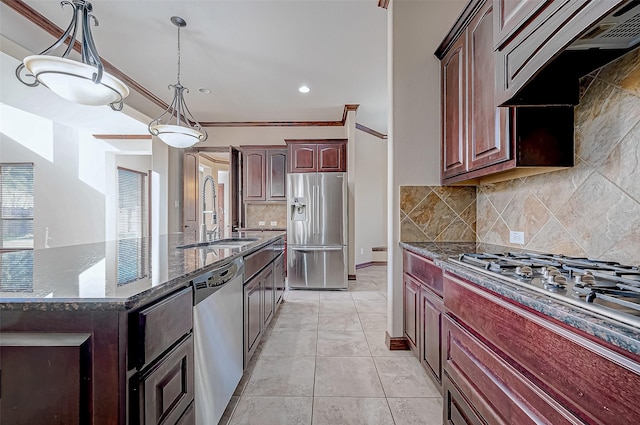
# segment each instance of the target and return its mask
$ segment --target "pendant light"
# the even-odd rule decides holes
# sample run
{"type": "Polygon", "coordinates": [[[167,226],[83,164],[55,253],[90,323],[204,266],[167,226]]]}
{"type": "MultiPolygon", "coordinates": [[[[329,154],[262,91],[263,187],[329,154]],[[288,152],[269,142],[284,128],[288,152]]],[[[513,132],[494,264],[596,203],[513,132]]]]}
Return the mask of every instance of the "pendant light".
{"type": "Polygon", "coordinates": [[[109,104],[113,110],[121,111],[123,107],[123,99],[129,95],[129,88],[121,81],[103,70],[103,66],[92,37],[90,27],[90,19],[96,27],[99,23],[92,13],[92,4],[84,0],[62,0],[61,7],[71,6],[73,10],[73,15],[70,23],[66,30],[55,43],[38,55],[27,56],[16,70],[16,76],[21,82],[30,87],[34,87],[42,84],[58,95],[68,100],[79,104],[96,106],[109,104]],[[74,45],[79,26],[81,26],[81,62],[67,59],[74,45]],[[68,46],[61,57],[51,56],[51,52],[63,44],[68,39],[68,46]]]}
{"type": "Polygon", "coordinates": [[[177,83],[169,85],[169,89],[174,89],[174,97],[168,108],[157,118],[149,123],[149,131],[152,135],[157,136],[165,143],[170,146],[177,148],[186,148],[207,139],[207,133],[189,111],[184,100],[184,92],[189,92],[189,90],[181,85],[180,78],[180,28],[186,27],[186,21],[180,17],[174,16],[170,20],[178,29],[178,62],[177,83]]]}

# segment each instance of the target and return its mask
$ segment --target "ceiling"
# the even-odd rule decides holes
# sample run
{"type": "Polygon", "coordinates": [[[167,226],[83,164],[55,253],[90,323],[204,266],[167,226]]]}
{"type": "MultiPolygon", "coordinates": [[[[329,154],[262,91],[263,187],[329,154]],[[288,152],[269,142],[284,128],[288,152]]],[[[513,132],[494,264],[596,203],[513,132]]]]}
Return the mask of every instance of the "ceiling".
{"type": "MultiPolygon", "coordinates": [[[[185,97],[187,106],[200,122],[311,121],[340,121],[345,104],[359,104],[356,122],[383,134],[387,134],[387,11],[377,6],[377,0],[314,0],[256,1],[234,0],[225,1],[203,0],[160,1],[156,0],[96,0],[91,2],[99,24],[92,32],[99,54],[154,95],[169,103],[173,93],[166,87],[177,80],[177,28],[171,24],[170,17],[176,15],[185,19],[188,25],[181,30],[181,83],[191,90],[185,97]],[[302,83],[310,87],[311,93],[301,94],[297,89],[302,83]],[[198,88],[209,88],[212,94],[199,93],[198,88]]],[[[37,54],[53,43],[54,38],[3,3],[0,7],[0,27],[2,36],[37,54]]],[[[25,0],[27,4],[60,27],[66,28],[72,15],[69,7],[62,8],[57,0],[25,0]]],[[[150,117],[158,116],[163,110],[139,93],[134,92],[124,101],[128,106],[150,117]]]]}

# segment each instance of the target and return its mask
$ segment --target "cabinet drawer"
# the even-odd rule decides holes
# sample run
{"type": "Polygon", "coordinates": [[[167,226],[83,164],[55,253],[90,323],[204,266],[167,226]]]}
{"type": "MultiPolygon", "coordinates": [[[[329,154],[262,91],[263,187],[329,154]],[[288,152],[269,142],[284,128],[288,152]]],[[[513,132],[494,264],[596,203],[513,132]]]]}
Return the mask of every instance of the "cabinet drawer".
{"type": "MultiPolygon", "coordinates": [[[[499,355],[510,364],[514,364],[535,385],[584,421],[591,423],[613,424],[636,423],[640,413],[640,363],[609,349],[599,342],[583,337],[566,325],[561,325],[540,314],[522,308],[497,296],[482,288],[445,273],[444,298],[446,313],[499,355]]],[[[450,368],[450,350],[444,368],[450,368]]],[[[481,354],[474,354],[475,359],[481,354]]]]}
{"type": "Polygon", "coordinates": [[[423,284],[431,289],[442,298],[443,292],[443,283],[442,270],[438,267],[430,260],[415,254],[404,249],[404,271],[413,277],[419,280],[423,284]]]}
{"type": "Polygon", "coordinates": [[[446,372],[461,389],[463,393],[469,395],[475,407],[489,424],[536,424],[545,423],[557,425],[583,423],[529,381],[517,371],[502,360],[486,346],[468,332],[461,328],[445,315],[443,323],[445,335],[446,372]]]}
{"type": "Polygon", "coordinates": [[[134,411],[139,408],[140,423],[147,425],[166,424],[176,424],[194,398],[194,384],[193,339],[190,334],[185,340],[176,347],[163,359],[147,372],[142,375],[138,382],[139,396],[137,400],[140,406],[133,406],[134,411]]]}
{"type": "Polygon", "coordinates": [[[193,326],[192,311],[193,305],[192,288],[186,288],[154,304],[139,311],[132,313],[133,317],[130,320],[130,366],[136,367],[140,369],[149,364],[184,336],[190,332],[193,326]]]}
{"type": "Polygon", "coordinates": [[[274,248],[274,244],[271,244],[245,257],[245,282],[247,281],[268,264],[274,259],[275,253],[274,248]]]}

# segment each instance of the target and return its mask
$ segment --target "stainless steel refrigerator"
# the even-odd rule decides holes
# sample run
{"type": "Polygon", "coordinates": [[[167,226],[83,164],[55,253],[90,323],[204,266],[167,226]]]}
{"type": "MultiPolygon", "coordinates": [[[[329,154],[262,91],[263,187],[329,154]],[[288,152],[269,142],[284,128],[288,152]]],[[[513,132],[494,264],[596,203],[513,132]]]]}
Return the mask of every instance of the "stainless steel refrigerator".
{"type": "Polygon", "coordinates": [[[288,287],[293,288],[316,289],[347,289],[348,248],[347,243],[348,236],[347,225],[347,173],[290,173],[287,177],[287,267],[288,287]]]}

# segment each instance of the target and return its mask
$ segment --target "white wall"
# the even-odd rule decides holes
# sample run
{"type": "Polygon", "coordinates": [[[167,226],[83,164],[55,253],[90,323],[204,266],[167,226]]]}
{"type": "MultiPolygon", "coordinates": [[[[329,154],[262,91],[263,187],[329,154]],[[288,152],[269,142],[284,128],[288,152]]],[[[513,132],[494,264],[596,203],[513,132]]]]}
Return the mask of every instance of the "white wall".
{"type": "MultiPolygon", "coordinates": [[[[83,135],[70,128],[31,116],[32,125],[23,127],[23,134],[10,136],[11,132],[7,127],[12,123],[4,118],[0,138],[0,162],[30,162],[34,164],[34,248],[54,247],[102,241],[105,237],[105,153],[109,148],[103,143],[97,140],[94,149],[86,150],[82,145],[93,141],[91,136],[83,135]],[[49,127],[50,131],[40,132],[38,143],[43,149],[37,149],[27,141],[30,131],[37,127],[49,127]],[[90,171],[84,166],[89,160],[93,163],[90,171]],[[92,162],[96,154],[101,157],[101,161],[92,162]]],[[[3,114],[6,119],[7,106],[3,105],[3,114]]]]}
{"type": "Polygon", "coordinates": [[[356,165],[355,170],[355,178],[357,182],[357,189],[355,199],[355,251],[356,265],[373,261],[371,247],[386,246],[387,228],[387,195],[386,191],[387,173],[387,141],[360,131],[356,131],[355,146],[356,165]]]}
{"type": "Polygon", "coordinates": [[[391,2],[388,12],[389,56],[389,91],[390,111],[389,115],[388,220],[388,316],[387,331],[391,337],[401,337],[403,332],[402,281],[402,255],[398,244],[400,237],[400,215],[399,185],[440,185],[440,95],[439,62],[433,53],[455,21],[467,2],[463,0],[395,1],[391,2]]]}

